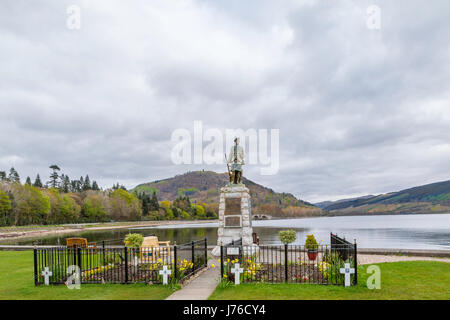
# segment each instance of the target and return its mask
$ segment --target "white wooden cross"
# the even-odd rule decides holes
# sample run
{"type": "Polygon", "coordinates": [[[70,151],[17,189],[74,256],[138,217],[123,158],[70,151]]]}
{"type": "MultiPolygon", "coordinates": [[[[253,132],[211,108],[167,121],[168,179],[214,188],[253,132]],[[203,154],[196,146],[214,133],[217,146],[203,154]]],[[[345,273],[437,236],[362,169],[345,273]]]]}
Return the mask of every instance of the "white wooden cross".
{"type": "Polygon", "coordinates": [[[242,267],[241,269],[239,263],[235,263],[235,265],[232,269],[231,267],[231,272],[234,273],[235,277],[235,285],[239,285],[240,283],[240,274],[244,272],[242,267]]]}
{"type": "Polygon", "coordinates": [[[345,263],[345,268],[340,268],[340,272],[341,274],[345,274],[345,285],[346,287],[350,286],[350,282],[351,274],[355,273],[355,269],[354,268],[350,268],[350,264],[349,263],[345,263]]]}
{"type": "Polygon", "coordinates": [[[44,276],[44,281],[45,285],[49,286],[49,279],[51,275],[52,277],[52,272],[50,271],[48,267],[45,267],[44,271],[41,272],[42,276],[44,276]]]}
{"type": "Polygon", "coordinates": [[[163,284],[166,285],[168,284],[168,275],[170,275],[172,273],[171,270],[169,270],[167,265],[164,265],[162,270],[159,271],[159,274],[162,275],[163,275],[163,284]]]}

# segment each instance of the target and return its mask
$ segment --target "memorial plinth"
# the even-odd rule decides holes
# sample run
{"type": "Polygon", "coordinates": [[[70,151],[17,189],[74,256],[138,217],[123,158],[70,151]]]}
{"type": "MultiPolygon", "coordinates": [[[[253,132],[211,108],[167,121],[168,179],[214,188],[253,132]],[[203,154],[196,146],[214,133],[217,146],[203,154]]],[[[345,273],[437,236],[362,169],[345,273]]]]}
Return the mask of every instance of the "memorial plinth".
{"type": "Polygon", "coordinates": [[[230,184],[220,189],[219,214],[218,241],[217,245],[211,253],[216,256],[220,256],[220,245],[226,245],[242,238],[242,246],[253,246],[252,230],[251,201],[249,189],[242,184],[230,184]]]}

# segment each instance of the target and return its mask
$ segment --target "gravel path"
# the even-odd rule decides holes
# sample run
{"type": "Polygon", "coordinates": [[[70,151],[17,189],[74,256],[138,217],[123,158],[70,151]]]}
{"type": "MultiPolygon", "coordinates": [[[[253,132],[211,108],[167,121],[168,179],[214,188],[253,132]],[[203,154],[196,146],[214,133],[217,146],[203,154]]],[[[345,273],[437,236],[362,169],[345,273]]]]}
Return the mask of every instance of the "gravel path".
{"type": "Polygon", "coordinates": [[[438,261],[450,263],[450,258],[425,257],[419,256],[408,256],[386,255],[380,255],[362,254],[358,254],[358,265],[367,264],[373,264],[387,262],[411,261],[438,261]]]}

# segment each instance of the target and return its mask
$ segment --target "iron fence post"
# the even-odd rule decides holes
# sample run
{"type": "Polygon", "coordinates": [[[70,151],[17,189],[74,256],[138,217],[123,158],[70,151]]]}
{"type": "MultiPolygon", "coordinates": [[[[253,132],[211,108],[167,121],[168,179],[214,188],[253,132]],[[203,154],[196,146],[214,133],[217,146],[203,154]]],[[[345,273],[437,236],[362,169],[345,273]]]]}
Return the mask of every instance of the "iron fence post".
{"type": "Polygon", "coordinates": [[[128,283],[128,251],[126,245],[124,248],[125,262],[124,260],[125,266],[125,283],[128,283]]]}
{"type": "Polygon", "coordinates": [[[285,268],[285,282],[288,282],[288,244],[285,244],[285,256],[284,258],[285,262],[284,260],[285,268]]]}
{"type": "Polygon", "coordinates": [[[206,267],[208,263],[207,260],[208,262],[207,255],[207,240],[206,236],[204,240],[205,242],[205,253],[204,251],[205,258],[205,262],[204,266],[206,267]]]}
{"type": "Polygon", "coordinates": [[[174,262],[173,260],[174,266],[174,278],[176,281],[177,277],[177,246],[175,243],[174,248],[174,262]]]}
{"type": "Polygon", "coordinates": [[[38,278],[37,261],[37,249],[38,248],[34,247],[34,274],[35,286],[39,285],[38,284],[38,278]]]}
{"type": "Polygon", "coordinates": [[[224,269],[223,258],[224,260],[223,251],[223,246],[221,242],[220,247],[220,255],[221,259],[220,257],[221,269],[221,280],[223,280],[224,274],[224,269]]]}
{"type": "Polygon", "coordinates": [[[357,285],[357,271],[358,267],[357,256],[357,247],[356,238],[354,241],[354,261],[355,267],[354,265],[355,270],[354,283],[354,285],[357,285]]]}
{"type": "Polygon", "coordinates": [[[77,250],[77,246],[75,245],[73,245],[73,261],[72,265],[77,265],[77,258],[76,254],[77,250]]]}
{"type": "Polygon", "coordinates": [[[195,245],[193,240],[191,243],[192,259],[192,265],[193,263],[192,270],[193,275],[195,272],[195,256],[194,247],[195,245]]]}
{"type": "Polygon", "coordinates": [[[80,285],[82,281],[82,258],[81,247],[77,247],[77,251],[78,265],[80,272],[80,285]]]}
{"type": "Polygon", "coordinates": [[[105,242],[106,241],[102,240],[102,256],[103,266],[105,263],[105,242]]]}

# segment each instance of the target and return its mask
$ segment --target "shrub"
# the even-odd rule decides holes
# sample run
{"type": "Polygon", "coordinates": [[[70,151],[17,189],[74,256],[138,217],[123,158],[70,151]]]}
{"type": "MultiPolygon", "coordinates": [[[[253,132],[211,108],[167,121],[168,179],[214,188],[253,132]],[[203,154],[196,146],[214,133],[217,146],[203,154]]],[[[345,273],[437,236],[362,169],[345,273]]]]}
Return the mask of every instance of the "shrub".
{"type": "Polygon", "coordinates": [[[317,250],[318,248],[318,244],[314,236],[314,235],[310,234],[312,235],[307,235],[307,237],[305,243],[305,248],[308,250],[317,250]]]}
{"type": "Polygon", "coordinates": [[[205,209],[205,211],[207,219],[217,219],[218,217],[217,213],[218,211],[218,204],[203,204],[203,206],[205,209]]]}
{"type": "Polygon", "coordinates": [[[342,259],[342,258],[339,251],[327,251],[323,258],[323,262],[321,263],[325,263],[326,269],[326,275],[323,273],[326,277],[327,274],[329,276],[331,273],[333,276],[333,283],[343,283],[345,278],[344,274],[340,274],[340,269],[344,267],[346,262],[351,264],[349,265],[354,265],[354,263],[352,259],[348,259],[346,260],[342,259]]]}
{"type": "Polygon", "coordinates": [[[278,235],[281,242],[285,244],[288,244],[294,242],[296,239],[296,232],[293,230],[281,230],[278,235]]]}
{"type": "Polygon", "coordinates": [[[193,207],[195,214],[195,218],[198,219],[206,219],[205,209],[200,205],[195,205],[191,206],[193,207]]]}
{"type": "Polygon", "coordinates": [[[63,199],[63,195],[55,188],[51,188],[49,189],[45,189],[44,192],[45,195],[48,196],[50,203],[50,211],[48,217],[48,222],[56,224],[58,223],[62,223],[75,222],[70,217],[73,210],[71,209],[70,203],[67,199],[63,199]]]}
{"type": "Polygon", "coordinates": [[[103,195],[99,193],[90,192],[83,201],[82,208],[83,215],[86,221],[96,221],[94,222],[103,221],[108,221],[107,201],[108,199],[103,195]]]}
{"type": "Polygon", "coordinates": [[[141,218],[142,211],[141,204],[139,200],[135,195],[131,194],[126,191],[121,189],[118,189],[113,191],[110,195],[111,213],[112,218],[117,221],[122,220],[136,220],[141,218]]]}
{"type": "Polygon", "coordinates": [[[81,210],[81,207],[77,204],[75,200],[70,197],[69,194],[64,194],[59,192],[59,190],[52,188],[43,191],[48,196],[50,203],[50,211],[47,222],[56,224],[61,223],[75,223],[79,218],[81,210]]]}
{"type": "Polygon", "coordinates": [[[166,210],[168,210],[171,206],[171,202],[166,200],[160,202],[160,207],[161,207],[166,210]]]}
{"type": "Polygon", "coordinates": [[[15,225],[22,225],[44,223],[48,223],[47,219],[50,211],[50,202],[49,197],[43,194],[39,189],[27,184],[23,185],[17,184],[12,185],[13,204],[12,208],[13,212],[15,225]]]}
{"type": "Polygon", "coordinates": [[[127,235],[124,241],[124,243],[127,247],[134,248],[139,248],[142,244],[144,239],[143,235],[135,233],[131,233],[127,235]]]}
{"type": "Polygon", "coordinates": [[[146,220],[156,221],[165,220],[167,216],[167,213],[163,210],[165,209],[158,209],[160,210],[156,210],[150,211],[145,219],[146,220]]]}
{"type": "Polygon", "coordinates": [[[189,220],[191,219],[191,216],[186,211],[182,211],[181,216],[182,219],[189,220]]]}
{"type": "Polygon", "coordinates": [[[170,209],[166,209],[166,219],[168,220],[172,220],[174,219],[174,215],[172,210],[170,209]]]}
{"type": "Polygon", "coordinates": [[[11,224],[12,221],[11,216],[12,207],[11,202],[8,195],[0,189],[0,226],[11,224]]]}

